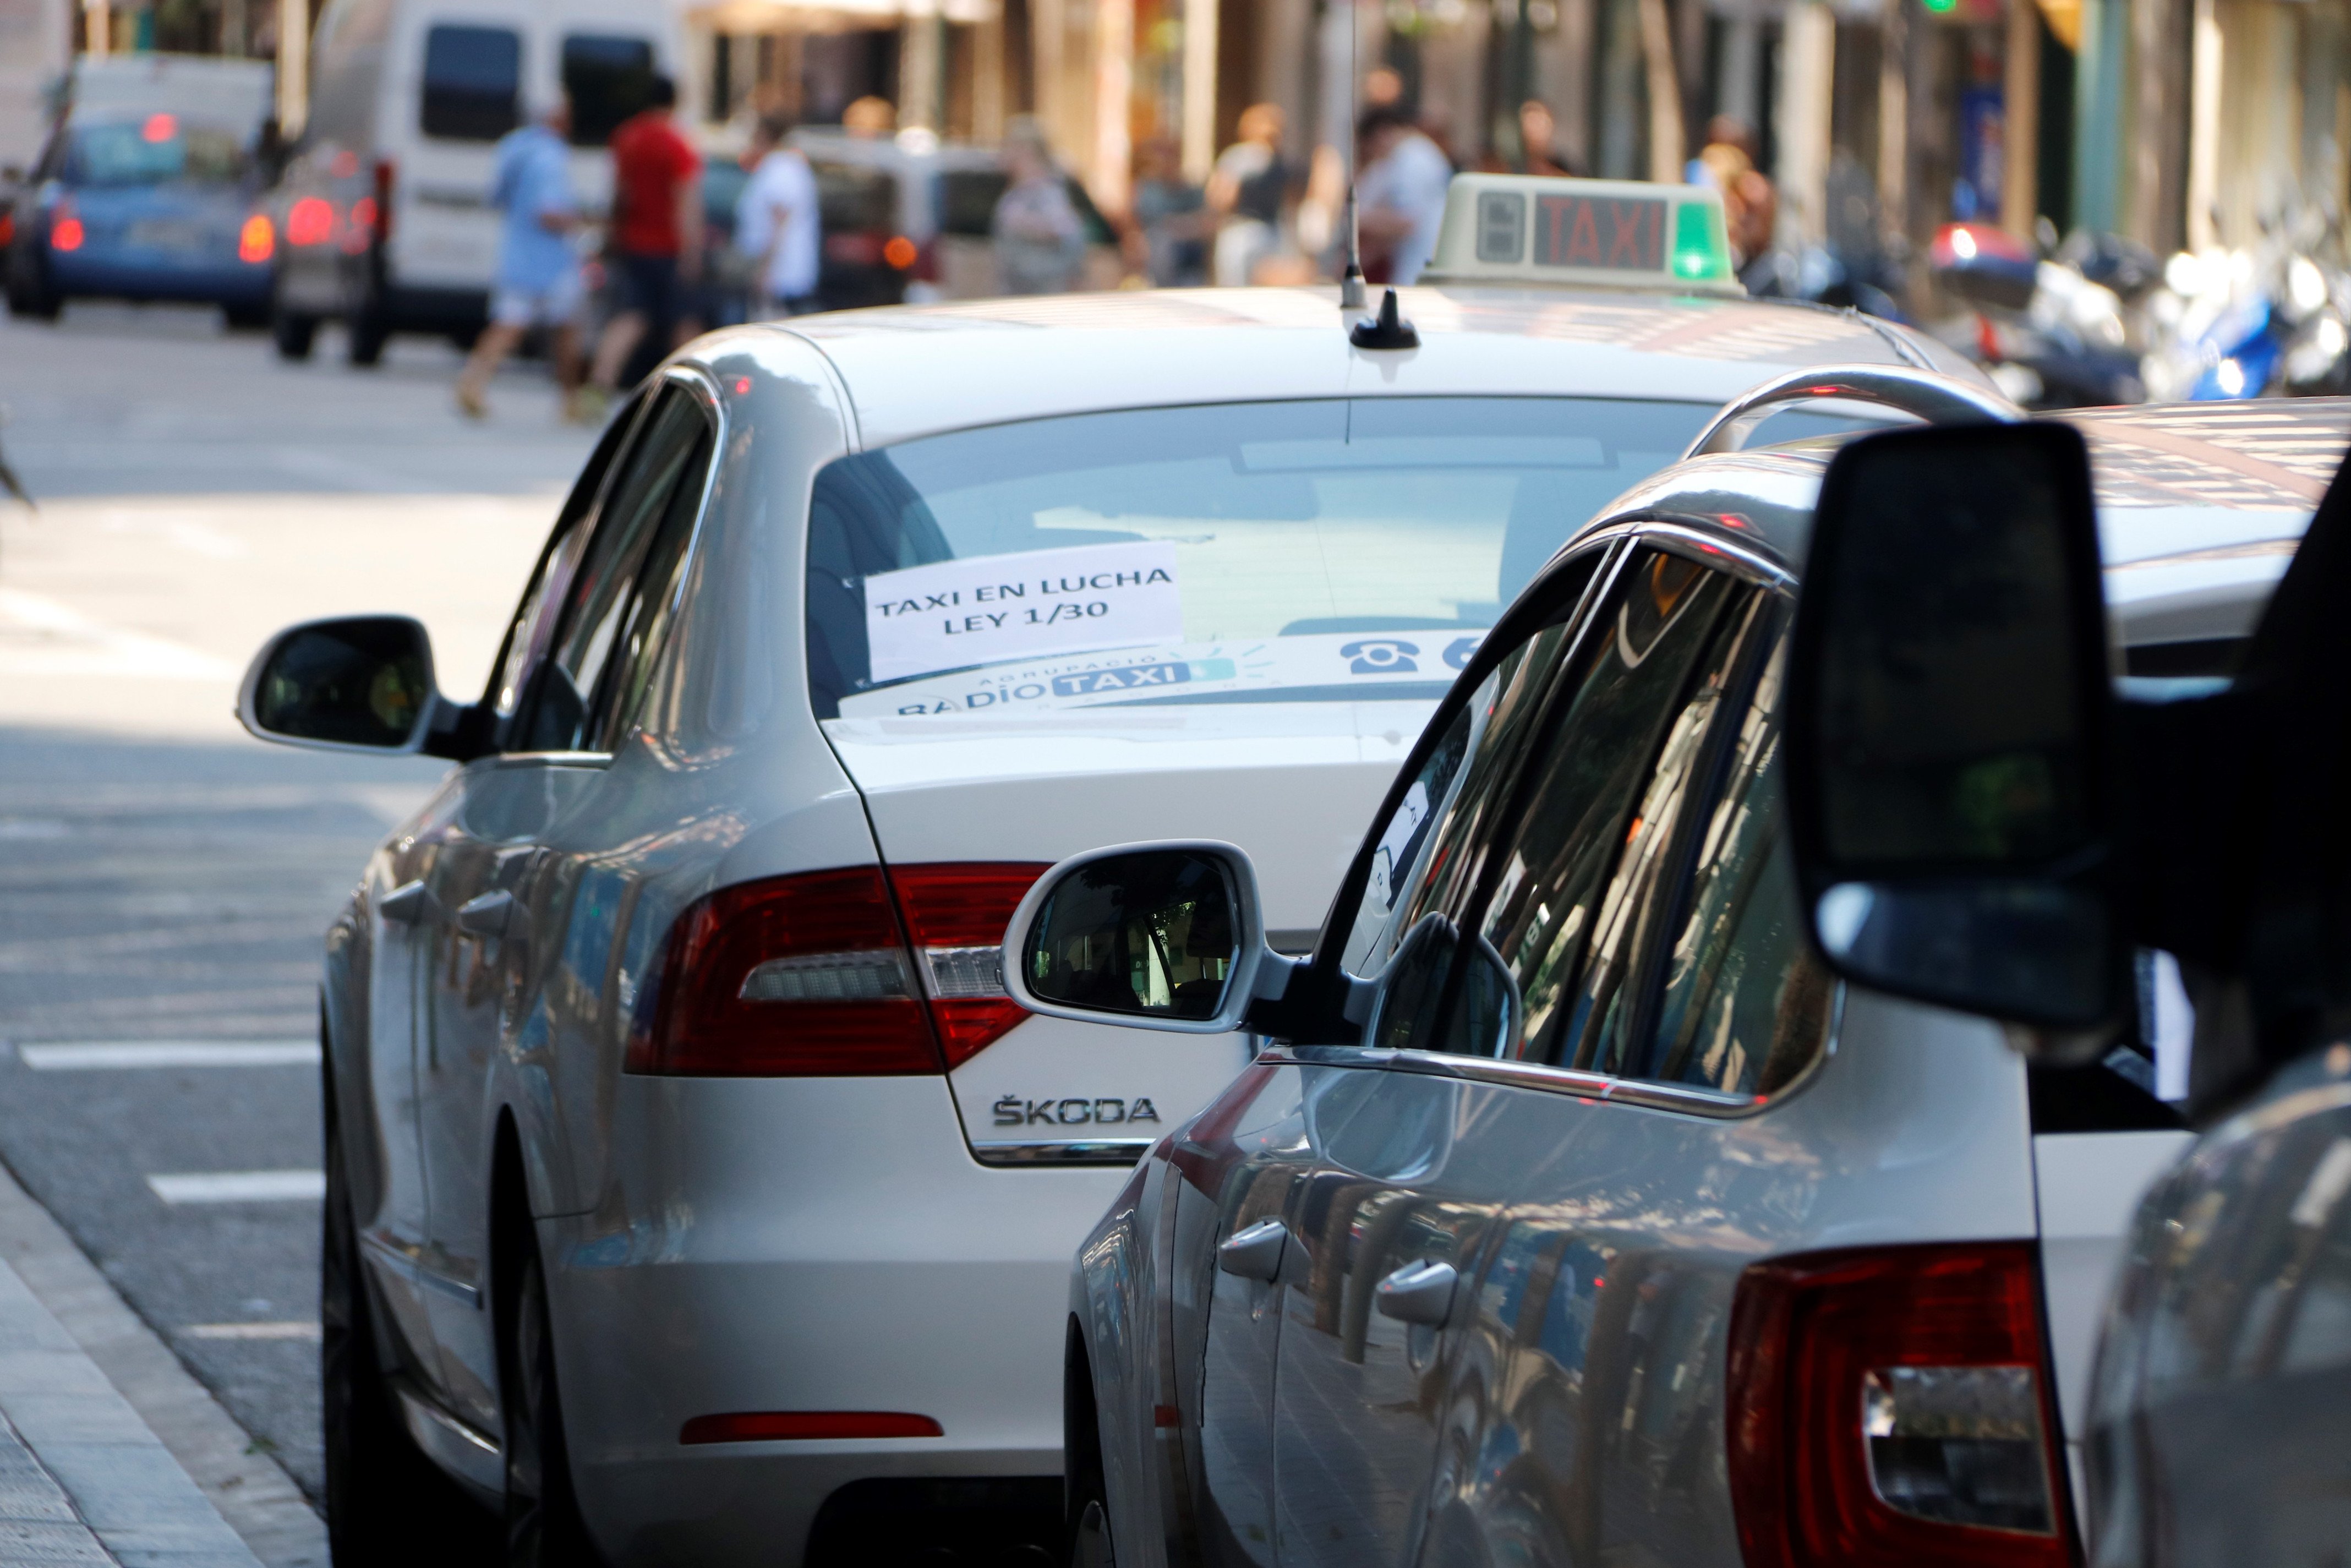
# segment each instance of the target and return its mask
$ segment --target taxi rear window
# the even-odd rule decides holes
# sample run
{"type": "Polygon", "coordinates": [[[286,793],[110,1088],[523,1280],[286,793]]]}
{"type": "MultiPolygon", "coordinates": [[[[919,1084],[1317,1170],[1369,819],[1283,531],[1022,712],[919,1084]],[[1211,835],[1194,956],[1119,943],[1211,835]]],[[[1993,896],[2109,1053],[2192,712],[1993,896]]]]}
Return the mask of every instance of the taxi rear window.
{"type": "Polygon", "coordinates": [[[1628,486],[1675,459],[1714,411],[1711,403],[1607,399],[1372,398],[1140,410],[1035,421],[935,436],[838,460],[819,473],[810,507],[807,600],[810,695],[820,717],[1029,714],[1112,705],[1436,699],[1503,608],[1577,527],[1628,486]]]}

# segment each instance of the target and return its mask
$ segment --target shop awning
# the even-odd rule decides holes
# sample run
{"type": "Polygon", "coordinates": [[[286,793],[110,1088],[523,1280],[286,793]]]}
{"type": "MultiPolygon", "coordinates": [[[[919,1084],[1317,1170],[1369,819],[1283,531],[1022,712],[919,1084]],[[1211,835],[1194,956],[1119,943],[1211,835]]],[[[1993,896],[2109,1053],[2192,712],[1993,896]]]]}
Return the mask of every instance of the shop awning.
{"type": "Polygon", "coordinates": [[[822,4],[797,3],[793,0],[716,0],[710,4],[689,4],[684,10],[686,19],[714,31],[735,35],[756,35],[789,32],[821,34],[893,28],[909,19],[940,16],[951,23],[968,24],[989,20],[998,14],[997,0],[826,0],[822,4]]]}

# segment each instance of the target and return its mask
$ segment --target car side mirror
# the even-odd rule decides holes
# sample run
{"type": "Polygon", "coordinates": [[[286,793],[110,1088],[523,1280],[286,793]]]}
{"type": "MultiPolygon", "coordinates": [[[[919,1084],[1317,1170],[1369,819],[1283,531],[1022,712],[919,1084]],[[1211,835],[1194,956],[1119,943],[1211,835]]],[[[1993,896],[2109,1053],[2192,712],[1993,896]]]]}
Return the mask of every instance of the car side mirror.
{"type": "Polygon", "coordinates": [[[1005,937],[1002,961],[1008,993],[1021,1006],[1041,1015],[1173,1032],[1220,1034],[1243,1027],[1252,1001],[1263,991],[1278,997],[1294,966],[1268,946],[1253,865],[1238,847],[1216,841],[1168,841],[1109,847],[1066,859],[1038,880],[1017,909],[1005,937]]]}
{"type": "Polygon", "coordinates": [[[421,622],[404,616],[365,616],[299,623],[275,635],[256,655],[245,678],[238,699],[238,716],[249,732],[263,739],[329,750],[408,753],[426,751],[435,729],[445,729],[455,708],[437,693],[429,636],[421,622]]]}
{"type": "Polygon", "coordinates": [[[2025,1042],[2051,1054],[2093,1040],[2119,1015],[2128,993],[2129,947],[2113,895],[2115,697],[2087,454],[2078,433],[2053,423],[1909,429],[1857,439],[1839,451],[1823,479],[1798,610],[1789,673],[1787,786],[1792,837],[1813,940],[1834,971],[1875,989],[2026,1025],[2025,1042]]]}

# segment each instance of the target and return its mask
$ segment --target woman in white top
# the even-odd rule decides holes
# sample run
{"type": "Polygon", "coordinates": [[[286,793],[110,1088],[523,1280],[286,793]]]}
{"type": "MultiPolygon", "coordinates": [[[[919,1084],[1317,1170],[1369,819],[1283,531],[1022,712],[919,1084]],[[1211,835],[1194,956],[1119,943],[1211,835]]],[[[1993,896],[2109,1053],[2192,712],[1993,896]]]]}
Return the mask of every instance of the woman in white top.
{"type": "Polygon", "coordinates": [[[811,168],[802,152],[783,144],[791,122],[781,115],[767,115],[758,121],[747,159],[754,171],[737,201],[734,243],[739,251],[755,261],[753,317],[770,318],[800,314],[815,308],[820,250],[820,220],[818,188],[811,168]]]}

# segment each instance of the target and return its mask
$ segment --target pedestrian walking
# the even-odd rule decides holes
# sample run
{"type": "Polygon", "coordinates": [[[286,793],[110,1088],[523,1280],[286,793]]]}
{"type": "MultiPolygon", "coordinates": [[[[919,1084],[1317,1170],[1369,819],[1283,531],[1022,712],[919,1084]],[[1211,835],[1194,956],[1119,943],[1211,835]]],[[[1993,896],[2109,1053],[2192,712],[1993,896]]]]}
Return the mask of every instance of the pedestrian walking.
{"type": "Polygon", "coordinates": [[[549,332],[556,380],[564,395],[566,417],[581,416],[579,316],[584,295],[582,273],[572,240],[580,218],[570,180],[569,99],[560,96],[531,122],[507,133],[496,147],[491,202],[503,216],[498,258],[486,324],[460,374],[455,390],[457,406],[471,418],[487,417],[486,387],[501,364],[534,327],[549,332]]]}
{"type": "Polygon", "coordinates": [[[617,391],[621,374],[648,332],[665,352],[696,332],[686,294],[701,275],[705,235],[700,156],[674,125],[675,86],[667,77],[654,76],[648,86],[647,107],[615,128],[611,140],[614,197],[609,244],[621,307],[599,338],[590,385],[605,398],[617,391]]]}
{"type": "Polygon", "coordinates": [[[1359,122],[1359,145],[1363,164],[1357,184],[1358,225],[1367,280],[1402,285],[1413,284],[1433,254],[1453,169],[1446,155],[1399,105],[1373,109],[1359,122]]]}
{"type": "Polygon", "coordinates": [[[1165,137],[1146,138],[1137,148],[1133,214],[1138,262],[1154,287],[1193,287],[1208,281],[1207,233],[1211,220],[1206,209],[1203,187],[1183,177],[1178,147],[1165,137]]]}
{"type": "Polygon", "coordinates": [[[1238,140],[1217,158],[1207,188],[1207,204],[1217,223],[1212,261],[1213,281],[1221,287],[1248,286],[1259,264],[1280,248],[1282,213],[1291,172],[1280,149],[1286,123],[1280,106],[1265,101],[1245,108],[1237,125],[1238,140]]]}
{"type": "Polygon", "coordinates": [[[1007,295],[1039,295],[1074,291],[1081,278],[1086,246],[1084,226],[1065,188],[1064,178],[1034,120],[1020,116],[1008,127],[1002,152],[1009,182],[992,212],[991,233],[1000,289],[1007,295]]]}
{"type": "Polygon", "coordinates": [[[758,120],[746,162],[752,172],[737,204],[734,243],[738,252],[753,263],[753,319],[771,319],[805,313],[815,308],[820,261],[820,214],[819,191],[813,172],[804,153],[785,144],[792,124],[787,116],[773,112],[758,120]]]}

